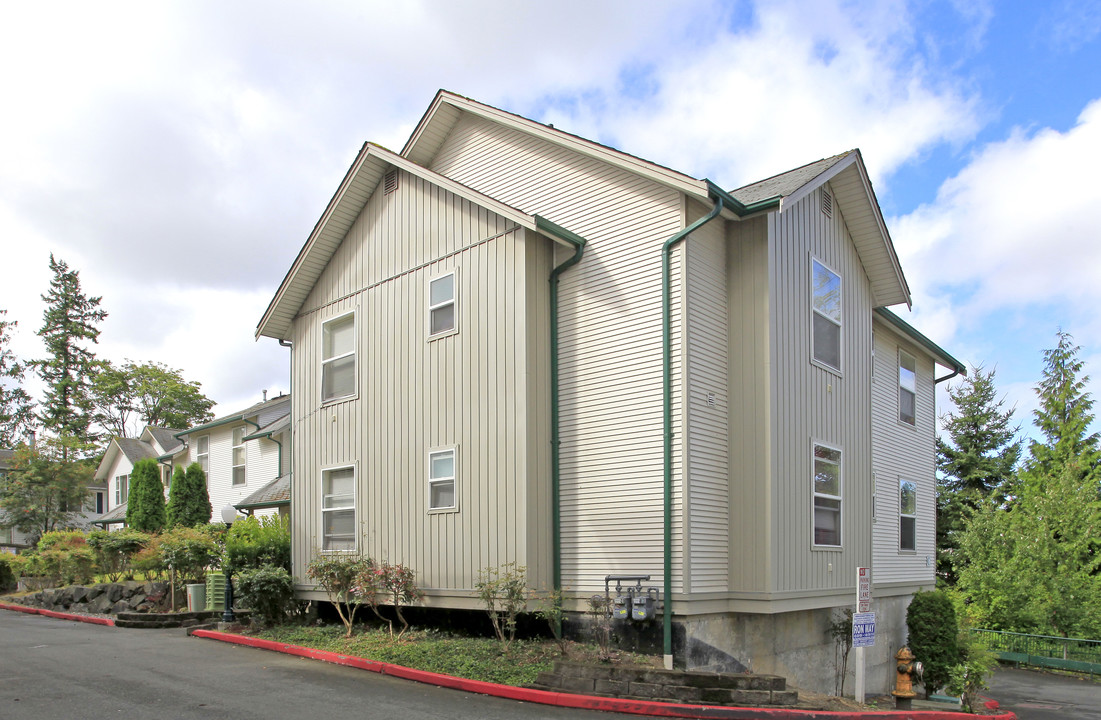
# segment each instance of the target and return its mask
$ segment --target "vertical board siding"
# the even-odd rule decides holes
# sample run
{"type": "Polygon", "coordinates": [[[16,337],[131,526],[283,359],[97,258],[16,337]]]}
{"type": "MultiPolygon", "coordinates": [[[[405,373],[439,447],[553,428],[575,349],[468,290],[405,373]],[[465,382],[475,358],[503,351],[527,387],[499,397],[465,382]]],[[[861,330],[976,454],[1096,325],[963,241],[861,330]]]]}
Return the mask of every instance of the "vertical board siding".
{"type": "Polygon", "coordinates": [[[935,581],[935,452],[934,445],[936,417],[934,380],[935,364],[926,352],[898,334],[887,324],[877,319],[875,323],[875,370],[872,401],[873,446],[872,459],[875,477],[876,515],[873,527],[874,556],[873,565],[873,583],[901,582],[929,584],[935,581]],[[900,348],[915,356],[917,373],[915,426],[898,421],[898,352],[900,348]],[[899,551],[899,479],[914,481],[917,489],[916,551],[899,551]]]}
{"type": "Polygon", "coordinates": [[[807,590],[837,590],[854,586],[856,567],[871,563],[870,511],[871,501],[871,442],[870,411],[872,298],[870,284],[845,225],[840,208],[835,206],[832,219],[820,211],[820,195],[817,191],[769,218],[772,223],[770,253],[771,303],[775,309],[770,318],[771,354],[775,374],[772,388],[774,413],[772,422],[774,483],[772,510],[777,521],[771,532],[776,549],[772,556],[773,590],[780,593],[807,590]],[[842,285],[842,369],[839,375],[811,362],[811,258],[816,258],[840,274],[842,285]],[[814,549],[812,526],[812,444],[817,441],[842,450],[842,550],[814,549]]]}
{"type": "MultiPolygon", "coordinates": [[[[686,569],[686,590],[692,592],[721,592],[729,589],[729,476],[728,331],[725,223],[717,219],[698,230],[687,241],[687,307],[686,354],[688,367],[685,385],[687,425],[685,435],[687,441],[685,490],[687,497],[686,525],[688,561],[686,569]],[[708,403],[709,394],[714,398],[712,405],[708,403]]],[[[693,207],[697,214],[705,210],[693,207]]]]}
{"type": "MultiPolygon", "coordinates": [[[[419,584],[432,591],[470,592],[480,569],[510,561],[529,562],[528,482],[546,494],[547,453],[529,459],[527,444],[531,437],[546,443],[546,421],[527,417],[529,343],[544,352],[547,342],[528,332],[529,324],[546,330],[545,300],[542,317],[528,318],[527,300],[525,243],[546,245],[505,219],[413,176],[401,172],[398,189],[389,195],[377,188],[315,286],[296,321],[292,367],[294,394],[294,564],[298,576],[321,545],[321,473],[325,468],[355,465],[359,551],[378,560],[404,563],[416,570],[419,584]],[[321,327],[326,319],[354,309],[357,320],[357,395],[350,399],[322,406],[320,398],[321,327]],[[456,270],[457,333],[428,340],[428,282],[432,277],[456,270]],[[457,511],[428,511],[428,451],[455,448],[457,511]]],[[[546,521],[533,530],[545,545],[546,521]]],[[[532,294],[547,292],[545,275],[532,294]]],[[[547,560],[537,570],[545,575],[547,560]]]]}
{"type": "Polygon", "coordinates": [[[772,409],[771,405],[772,365],[770,345],[769,223],[765,217],[728,224],[726,269],[729,328],[728,354],[729,366],[729,467],[730,589],[736,593],[763,593],[769,589],[769,558],[773,551],[771,530],[774,520],[770,501],[772,476],[770,461],[772,409]]]}
{"type": "MultiPolygon", "coordinates": [[[[662,541],[663,473],[661,297],[661,244],[684,226],[682,195],[649,180],[531,136],[479,118],[465,116],[459,120],[431,163],[431,169],[528,213],[539,214],[583,236],[588,242],[582,263],[563,274],[560,286],[560,382],[562,535],[563,583],[574,591],[589,593],[602,586],[605,574],[648,574],[660,579],[663,565],[662,541]]],[[[681,577],[680,515],[677,511],[675,574],[681,577]]],[[[675,343],[679,343],[681,305],[675,305],[675,343]]],[[[681,417],[679,381],[674,416],[681,417]]],[[[675,443],[680,443],[684,433],[677,427],[675,443]]],[[[674,275],[678,297],[680,265],[674,275]]]]}

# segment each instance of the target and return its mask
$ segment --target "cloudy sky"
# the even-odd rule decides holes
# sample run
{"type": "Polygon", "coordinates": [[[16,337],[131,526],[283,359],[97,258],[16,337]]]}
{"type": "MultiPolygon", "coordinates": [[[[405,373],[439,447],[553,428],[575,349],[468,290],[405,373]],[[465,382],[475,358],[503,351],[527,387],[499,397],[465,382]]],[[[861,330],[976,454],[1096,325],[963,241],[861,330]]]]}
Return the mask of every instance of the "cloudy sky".
{"type": "Polygon", "coordinates": [[[1101,0],[853,2],[803,0],[755,2],[559,0],[553,3],[434,0],[311,2],[105,2],[5,3],[0,10],[0,269],[0,308],[20,323],[12,348],[23,358],[42,356],[38,337],[51,252],[79,270],[87,293],[101,296],[107,312],[97,353],[111,360],[157,361],[181,370],[227,412],[288,387],[288,352],[270,340],[252,340],[259,317],[364,140],[399,149],[440,87],[602,142],[731,188],[855,147],[861,147],[915,298],[905,318],[963,361],[997,368],[999,388],[1028,425],[1042,360],[1059,327],[1073,334],[1093,375],[1101,372],[1101,185],[1093,168],[1101,163],[1101,0]]]}

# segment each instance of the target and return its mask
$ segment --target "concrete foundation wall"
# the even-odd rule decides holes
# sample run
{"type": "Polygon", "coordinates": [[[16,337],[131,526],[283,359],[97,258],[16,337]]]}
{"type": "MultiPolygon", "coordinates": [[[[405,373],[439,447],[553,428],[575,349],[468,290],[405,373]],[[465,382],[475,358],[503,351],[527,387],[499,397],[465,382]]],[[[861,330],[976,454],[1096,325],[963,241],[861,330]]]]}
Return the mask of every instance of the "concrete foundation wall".
{"type": "MultiPolygon", "coordinates": [[[[835,692],[841,656],[828,632],[830,621],[842,617],[843,607],[772,614],[726,614],[695,617],[677,623],[677,646],[674,656],[689,670],[763,673],[784,676],[791,685],[810,691],[831,694],[835,692]]],[[[887,694],[893,687],[895,679],[894,655],[906,642],[905,617],[911,594],[876,599],[872,607],[876,614],[876,646],[865,649],[865,691],[867,695],[887,694]]],[[[853,696],[855,689],[856,649],[849,656],[843,694],[853,696]]]]}

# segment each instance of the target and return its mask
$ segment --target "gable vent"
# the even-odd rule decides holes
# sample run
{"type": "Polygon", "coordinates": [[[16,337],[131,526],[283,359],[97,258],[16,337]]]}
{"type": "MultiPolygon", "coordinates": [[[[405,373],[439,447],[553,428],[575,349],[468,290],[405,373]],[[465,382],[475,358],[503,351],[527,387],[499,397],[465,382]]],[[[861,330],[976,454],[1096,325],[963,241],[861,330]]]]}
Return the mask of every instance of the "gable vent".
{"type": "Polygon", "coordinates": [[[384,177],[384,194],[390,194],[398,188],[398,174],[396,170],[389,170],[384,177]]]}
{"type": "Polygon", "coordinates": [[[833,198],[829,191],[825,187],[821,191],[821,207],[823,214],[831,218],[833,217],[833,198]]]}

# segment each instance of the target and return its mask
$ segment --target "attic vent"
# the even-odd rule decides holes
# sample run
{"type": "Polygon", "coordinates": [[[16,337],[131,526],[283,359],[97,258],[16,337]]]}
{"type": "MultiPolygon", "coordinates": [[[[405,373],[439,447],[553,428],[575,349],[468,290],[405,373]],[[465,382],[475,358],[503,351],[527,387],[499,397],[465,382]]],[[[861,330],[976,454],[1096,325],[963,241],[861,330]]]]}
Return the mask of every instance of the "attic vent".
{"type": "Polygon", "coordinates": [[[389,194],[395,191],[398,186],[398,175],[396,170],[389,170],[384,177],[384,194],[389,194]]]}
{"type": "Polygon", "coordinates": [[[707,392],[706,395],[706,404],[709,406],[715,406],[717,400],[715,394],[712,392],[707,392]]]}
{"type": "Polygon", "coordinates": [[[828,217],[832,218],[833,214],[833,198],[829,191],[825,187],[821,191],[821,208],[823,213],[828,217]]]}

